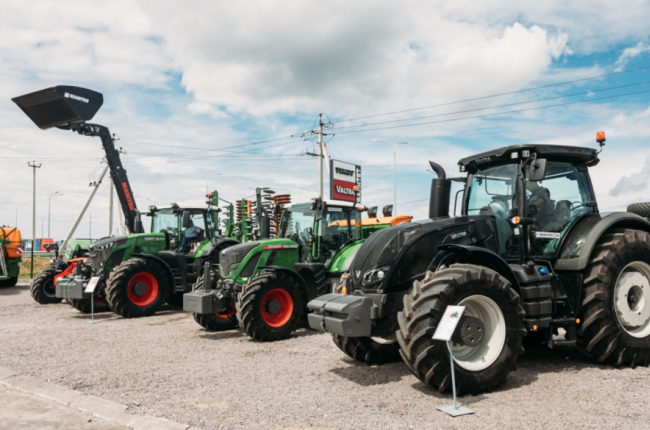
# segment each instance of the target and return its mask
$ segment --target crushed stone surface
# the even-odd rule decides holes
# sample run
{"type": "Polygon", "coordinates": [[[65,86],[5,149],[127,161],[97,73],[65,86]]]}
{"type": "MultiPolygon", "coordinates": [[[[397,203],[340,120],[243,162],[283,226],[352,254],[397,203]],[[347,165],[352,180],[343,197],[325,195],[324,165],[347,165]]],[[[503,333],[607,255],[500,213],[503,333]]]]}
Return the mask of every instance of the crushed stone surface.
{"type": "Polygon", "coordinates": [[[647,406],[650,387],[650,369],[641,367],[617,369],[592,363],[578,352],[540,348],[528,351],[518,362],[519,369],[508,376],[507,384],[492,393],[461,397],[459,403],[474,410],[475,415],[453,418],[435,409],[452,403],[451,395],[439,393],[417,380],[403,363],[369,367],[355,362],[338,350],[328,334],[303,329],[288,340],[270,343],[255,342],[238,330],[215,333],[205,331],[186,313],[171,306],[156,316],[138,319],[125,319],[111,313],[97,314],[98,324],[88,324],[90,318],[66,304],[40,305],[32,300],[27,284],[0,290],[0,366],[50,382],[127,405],[135,413],[157,416],[205,429],[475,429],[480,428],[513,429],[621,429],[625,428],[650,429],[650,410],[647,406]]]}

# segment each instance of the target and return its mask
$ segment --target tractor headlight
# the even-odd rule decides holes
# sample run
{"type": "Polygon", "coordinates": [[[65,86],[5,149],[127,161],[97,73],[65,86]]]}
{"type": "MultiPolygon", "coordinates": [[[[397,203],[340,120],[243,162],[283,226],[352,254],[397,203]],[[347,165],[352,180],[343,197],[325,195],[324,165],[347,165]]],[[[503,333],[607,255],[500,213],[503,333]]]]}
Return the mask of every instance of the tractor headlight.
{"type": "Polygon", "coordinates": [[[377,268],[366,271],[363,276],[363,285],[367,286],[383,280],[386,276],[390,268],[389,266],[384,266],[386,267],[377,268]]]}

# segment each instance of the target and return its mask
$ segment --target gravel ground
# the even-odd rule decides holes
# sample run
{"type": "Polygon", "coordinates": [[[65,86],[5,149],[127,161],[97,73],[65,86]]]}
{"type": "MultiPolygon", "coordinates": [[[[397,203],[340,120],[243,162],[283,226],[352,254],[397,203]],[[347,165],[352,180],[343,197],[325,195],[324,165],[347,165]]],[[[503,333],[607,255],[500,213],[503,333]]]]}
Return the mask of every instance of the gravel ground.
{"type": "Polygon", "coordinates": [[[510,374],[507,384],[494,393],[460,398],[460,403],[474,409],[475,415],[452,418],[435,409],[451,403],[451,395],[441,395],[417,380],[402,363],[369,367],[354,362],[337,349],[327,334],[302,330],[289,340],[271,343],[256,343],[238,331],[210,333],[198,326],[187,313],[171,308],[154,317],[127,320],[111,314],[100,314],[98,324],[88,324],[89,318],[65,304],[41,306],[32,300],[27,286],[0,290],[0,365],[44,380],[128,405],[134,412],[162,417],[208,429],[469,429],[484,428],[517,429],[593,428],[597,429],[650,428],[650,410],[647,406],[650,377],[649,368],[618,369],[592,364],[577,353],[539,349],[531,351],[519,360],[519,370],[510,374]]]}

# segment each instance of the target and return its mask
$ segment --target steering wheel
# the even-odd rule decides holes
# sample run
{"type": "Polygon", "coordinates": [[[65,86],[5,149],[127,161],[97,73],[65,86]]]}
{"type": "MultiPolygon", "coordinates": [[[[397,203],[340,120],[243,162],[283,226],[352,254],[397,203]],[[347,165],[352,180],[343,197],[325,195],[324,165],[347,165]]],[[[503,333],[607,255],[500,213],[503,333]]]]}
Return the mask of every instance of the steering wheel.
{"type": "Polygon", "coordinates": [[[580,207],[584,207],[584,203],[577,201],[575,202],[571,202],[571,210],[574,210],[580,207]],[[573,205],[576,204],[576,206],[573,205]]]}

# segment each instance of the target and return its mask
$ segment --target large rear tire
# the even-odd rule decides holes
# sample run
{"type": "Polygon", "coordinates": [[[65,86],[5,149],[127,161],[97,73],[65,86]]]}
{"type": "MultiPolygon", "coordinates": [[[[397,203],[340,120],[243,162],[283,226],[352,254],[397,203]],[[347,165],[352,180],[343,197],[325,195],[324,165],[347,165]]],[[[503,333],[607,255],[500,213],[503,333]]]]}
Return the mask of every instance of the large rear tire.
{"type": "Polygon", "coordinates": [[[303,302],[300,288],[296,281],[289,275],[279,272],[262,272],[250,280],[238,297],[237,308],[237,318],[243,330],[256,340],[265,341],[273,341],[287,338],[298,328],[305,306],[303,302]]]}
{"type": "Polygon", "coordinates": [[[401,357],[399,352],[400,348],[399,344],[396,339],[379,339],[368,337],[359,337],[355,338],[332,335],[334,343],[347,355],[357,361],[370,365],[377,365],[401,361],[401,357]]]}
{"type": "Polygon", "coordinates": [[[166,302],[170,288],[167,276],[155,262],[141,258],[132,258],[122,263],[111,273],[106,292],[109,305],[113,311],[126,318],[136,318],[154,315],[166,302]]]}
{"type": "Polygon", "coordinates": [[[650,362],[650,276],[650,234],[643,231],[626,229],[605,234],[598,242],[586,270],[580,313],[581,325],[579,326],[577,339],[578,349],[597,362],[611,364],[615,366],[628,365],[634,368],[638,365],[648,366],[650,362]]]}
{"type": "Polygon", "coordinates": [[[453,344],[456,389],[459,394],[469,393],[474,394],[492,390],[499,385],[505,383],[508,374],[516,368],[516,359],[523,353],[522,338],[527,334],[523,324],[524,312],[518,295],[507,280],[491,269],[473,265],[457,264],[434,273],[429,271],[422,282],[416,281],[410,294],[404,295],[404,310],[398,313],[399,330],[397,334],[403,359],[417,378],[441,392],[452,390],[449,349],[446,342],[436,341],[432,337],[448,305],[459,305],[467,307],[463,315],[477,317],[482,321],[485,328],[483,340],[475,347],[453,344]]]}
{"type": "Polygon", "coordinates": [[[36,302],[40,304],[53,304],[60,303],[62,299],[56,297],[55,292],[54,279],[57,273],[53,270],[47,270],[38,274],[34,279],[30,287],[31,295],[36,302]]]}
{"type": "MultiPolygon", "coordinates": [[[[196,322],[207,330],[212,331],[225,331],[237,328],[236,309],[229,309],[222,313],[208,314],[204,314],[192,313],[192,317],[196,322]]],[[[213,270],[210,277],[211,281],[211,289],[216,289],[220,276],[218,272],[213,270]]],[[[205,276],[201,275],[197,280],[193,287],[193,291],[204,289],[205,276]]]]}

